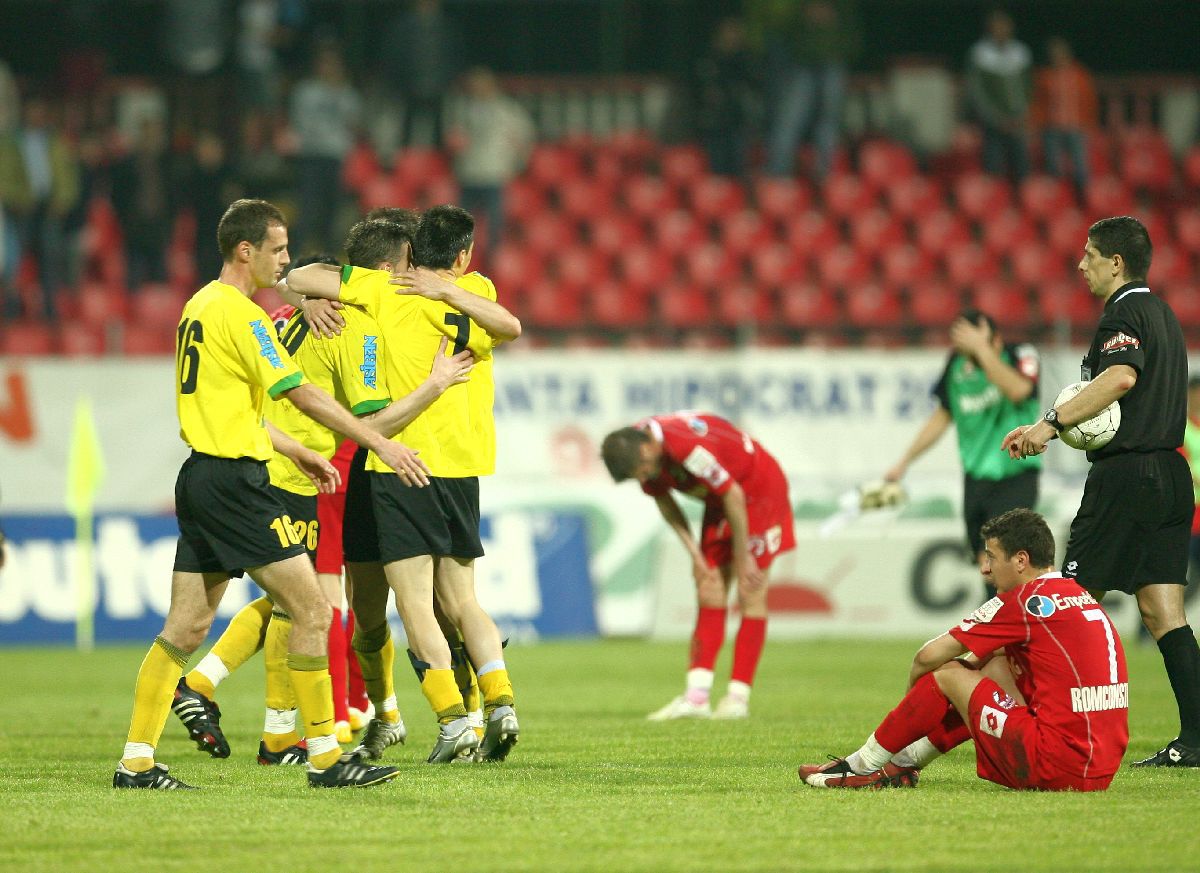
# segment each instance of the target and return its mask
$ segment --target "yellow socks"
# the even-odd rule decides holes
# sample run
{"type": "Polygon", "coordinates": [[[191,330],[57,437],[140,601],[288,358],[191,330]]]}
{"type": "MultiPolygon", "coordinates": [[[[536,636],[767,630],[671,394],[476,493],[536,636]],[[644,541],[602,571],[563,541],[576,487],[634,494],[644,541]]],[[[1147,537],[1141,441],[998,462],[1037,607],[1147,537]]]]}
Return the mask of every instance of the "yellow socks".
{"type": "Polygon", "coordinates": [[[332,699],[332,683],[328,670],[328,657],[293,654],[287,655],[287,665],[293,689],[303,718],[310,763],[315,769],[323,770],[337,761],[341,754],[341,748],[337,742],[334,732],[335,725],[332,699]]]}
{"type": "Polygon", "coordinates": [[[375,707],[377,718],[389,723],[395,723],[401,720],[395,700],[393,672],[395,650],[388,625],[384,623],[369,631],[357,626],[352,639],[352,645],[359,663],[368,698],[375,707]]]}
{"type": "Polygon", "coordinates": [[[265,699],[267,711],[262,740],[269,751],[278,752],[298,743],[300,739],[295,727],[296,694],[294,690],[288,664],[288,647],[292,625],[290,618],[283,613],[278,611],[271,614],[264,645],[264,659],[266,692],[265,699]]]}
{"type": "Polygon", "coordinates": [[[421,682],[421,689],[431,708],[437,716],[439,723],[446,724],[457,719],[466,717],[467,712],[463,704],[462,696],[455,681],[453,669],[430,669],[426,670],[421,682]]]}
{"type": "Polygon", "coordinates": [[[460,691],[465,708],[470,712],[481,708],[481,697],[476,675],[463,644],[451,645],[452,667],[457,685],[460,691]]]}
{"type": "Polygon", "coordinates": [[[484,698],[484,711],[489,715],[498,706],[514,706],[514,697],[512,685],[503,660],[498,660],[487,663],[478,669],[478,683],[484,698]]]}
{"type": "Polygon", "coordinates": [[[141,664],[135,686],[133,711],[122,763],[133,772],[142,772],[150,769],[154,763],[153,754],[161,735],[173,698],[174,691],[189,655],[157,636],[141,664]]]}
{"type": "Polygon", "coordinates": [[[261,597],[243,607],[231,620],[227,628],[208,653],[186,677],[188,686],[211,700],[215,695],[216,686],[225,678],[249,659],[264,645],[264,636],[271,614],[272,604],[269,598],[261,597]]]}

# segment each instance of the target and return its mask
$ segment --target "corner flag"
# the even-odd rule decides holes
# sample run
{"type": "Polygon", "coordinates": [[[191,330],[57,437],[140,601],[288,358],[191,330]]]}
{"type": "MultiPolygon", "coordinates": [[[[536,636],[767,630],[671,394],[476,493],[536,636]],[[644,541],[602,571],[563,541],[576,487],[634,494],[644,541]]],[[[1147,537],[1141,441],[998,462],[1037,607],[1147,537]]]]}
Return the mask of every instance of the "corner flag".
{"type": "Polygon", "coordinates": [[[90,652],[94,642],[94,617],[96,584],[94,557],[94,501],[105,474],[103,456],[90,400],[81,395],[77,402],[67,467],[66,508],[74,516],[76,528],[76,582],[77,604],[76,635],[77,649],[90,652]]]}

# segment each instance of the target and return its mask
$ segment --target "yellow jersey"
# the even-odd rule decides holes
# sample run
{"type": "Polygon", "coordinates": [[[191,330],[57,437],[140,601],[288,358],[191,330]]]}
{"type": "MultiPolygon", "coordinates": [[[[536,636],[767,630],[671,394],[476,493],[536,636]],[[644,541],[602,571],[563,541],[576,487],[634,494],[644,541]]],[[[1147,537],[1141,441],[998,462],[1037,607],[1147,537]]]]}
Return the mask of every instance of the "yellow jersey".
{"type": "MultiPolygon", "coordinates": [[[[452,355],[468,348],[476,358],[468,382],[450,387],[405,429],[392,438],[418,451],[434,477],[461,478],[493,474],[495,465],[494,385],[492,365],[495,340],[467,316],[443,302],[430,300],[418,295],[399,295],[388,272],[345,266],[342,271],[340,300],[361,306],[377,320],[385,338],[387,383],[394,396],[404,396],[416,389],[428,375],[442,337],[451,339],[445,354],[452,355]]],[[[494,302],[497,294],[492,282],[477,272],[456,279],[457,286],[494,302]]],[[[368,455],[367,469],[378,472],[391,472],[373,452],[368,455]]]]}
{"type": "Polygon", "coordinates": [[[306,382],[305,377],[278,341],[270,320],[263,310],[234,287],[214,280],[195,293],[184,307],[177,331],[176,356],[176,389],[181,438],[195,451],[223,458],[251,458],[267,462],[273,454],[272,442],[263,422],[263,408],[266,395],[274,398],[306,382]]]}
{"type": "MultiPolygon", "coordinates": [[[[280,331],[280,342],[310,381],[327,392],[355,415],[365,415],[386,407],[391,402],[382,368],[383,349],[378,324],[359,306],[347,306],[339,311],[345,322],[341,335],[331,338],[322,338],[312,334],[302,312],[297,311],[280,331]]],[[[343,436],[306,415],[286,398],[282,397],[266,406],[265,415],[270,422],[308,448],[328,459],[332,457],[343,436]]],[[[288,458],[276,452],[267,464],[271,485],[296,494],[315,495],[318,491],[309,478],[288,458]]]]}

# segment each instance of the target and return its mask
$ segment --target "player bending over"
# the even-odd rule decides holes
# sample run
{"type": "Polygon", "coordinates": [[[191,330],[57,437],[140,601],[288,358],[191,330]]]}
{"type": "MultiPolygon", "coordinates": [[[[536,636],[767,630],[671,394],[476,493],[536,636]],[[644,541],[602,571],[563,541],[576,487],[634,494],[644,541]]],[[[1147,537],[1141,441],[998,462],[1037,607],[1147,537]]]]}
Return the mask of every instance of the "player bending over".
{"type": "Polygon", "coordinates": [[[831,788],[915,787],[921,767],[968,739],[974,739],[979,777],[1016,789],[1099,791],[1108,788],[1128,744],[1128,680],[1122,644],[1108,616],[1092,596],[1073,581],[1052,570],[1055,542],[1043,518],[1030,509],[1014,509],[983,524],[984,571],[999,593],[955,627],[923,646],[912,662],[909,692],[856,752],[823,764],[802,764],[798,774],[809,786],[831,788]]]}

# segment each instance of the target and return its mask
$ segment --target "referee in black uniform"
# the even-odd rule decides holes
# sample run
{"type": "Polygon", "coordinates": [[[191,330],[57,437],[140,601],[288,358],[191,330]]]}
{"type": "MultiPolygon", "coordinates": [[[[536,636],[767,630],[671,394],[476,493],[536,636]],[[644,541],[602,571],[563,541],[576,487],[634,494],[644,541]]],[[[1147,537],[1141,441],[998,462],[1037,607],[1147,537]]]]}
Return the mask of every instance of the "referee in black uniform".
{"type": "Polygon", "coordinates": [[[1178,450],[1184,438],[1188,368],[1183,332],[1171,308],[1145,286],[1153,249],[1145,226],[1130,216],[1102,219],[1091,226],[1079,268],[1093,294],[1104,300],[1104,311],[1081,370],[1088,387],[1059,407],[1049,409],[1038,423],[1017,428],[1006,437],[1004,446],[1014,458],[1037,454],[1064,428],[1088,419],[1117,399],[1121,408],[1121,424],[1111,444],[1086,454],[1091,464],[1078,514],[1072,523],[1063,571],[1099,598],[1112,589],[1135,595],[1145,626],[1159,646],[1179,710],[1181,728],[1177,740],[1133,766],[1200,767],[1200,649],[1185,616],[1184,601],[1193,501],[1190,469],[1178,450]]]}

